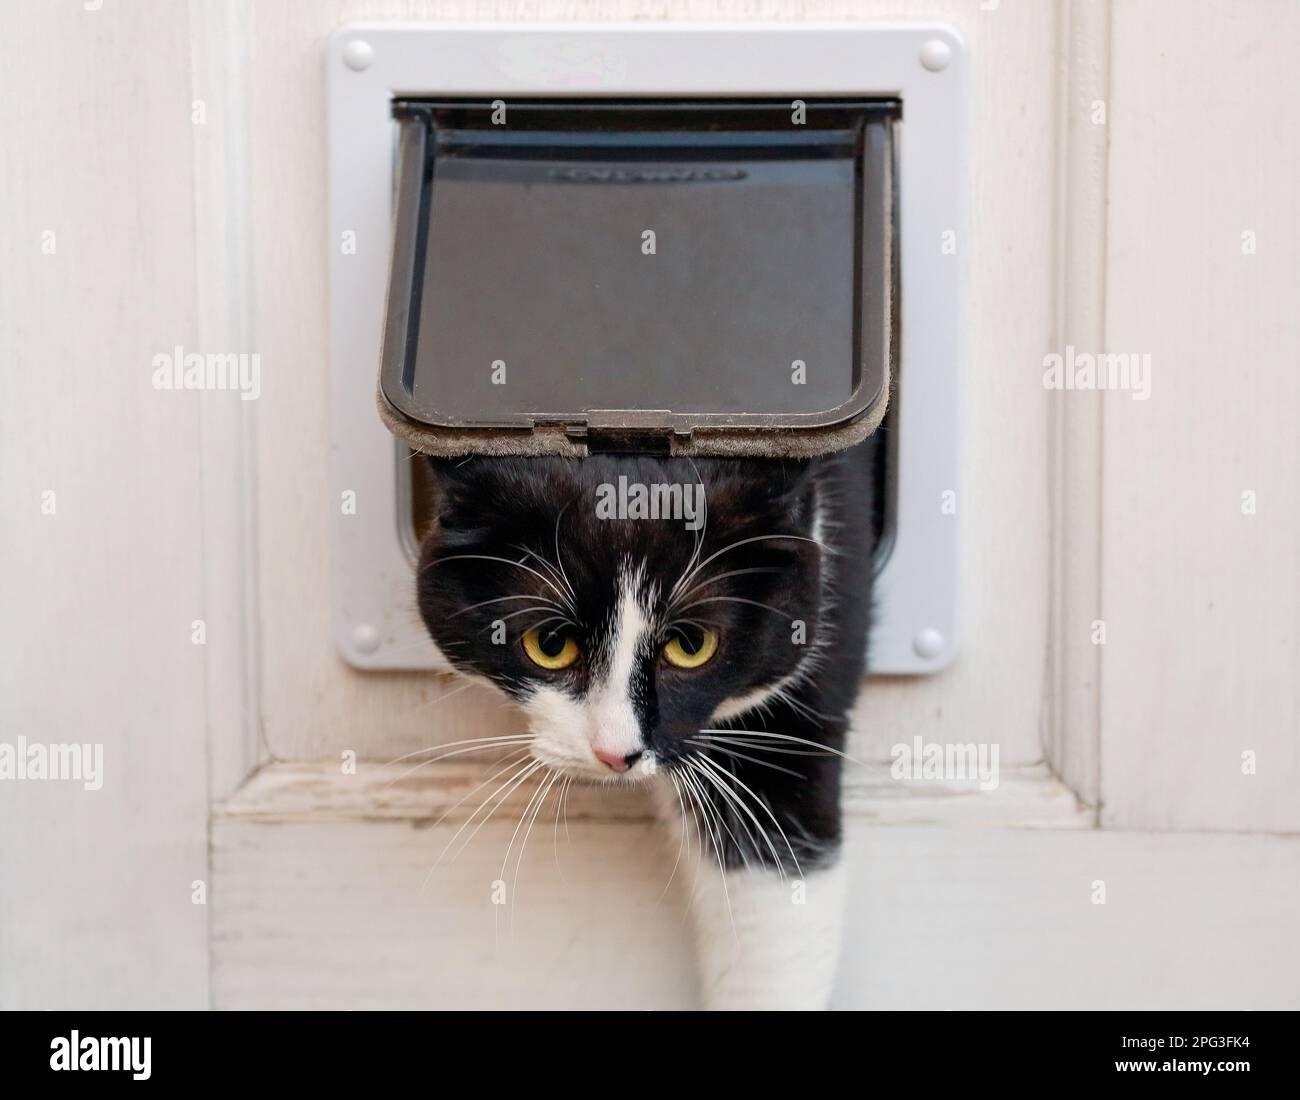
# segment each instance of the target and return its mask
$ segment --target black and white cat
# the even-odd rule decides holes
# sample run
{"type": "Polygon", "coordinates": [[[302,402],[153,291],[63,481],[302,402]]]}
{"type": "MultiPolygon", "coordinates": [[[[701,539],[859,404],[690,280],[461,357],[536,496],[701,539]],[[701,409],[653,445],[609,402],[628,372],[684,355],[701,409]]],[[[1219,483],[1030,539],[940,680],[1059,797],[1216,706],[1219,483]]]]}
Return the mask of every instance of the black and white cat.
{"type": "Polygon", "coordinates": [[[839,948],[844,879],[841,861],[840,778],[847,723],[863,674],[872,574],[874,441],[838,454],[809,460],[675,459],[633,456],[432,459],[435,518],[423,543],[418,579],[419,609],[436,644],[459,673],[488,680],[528,714],[532,763],[595,782],[653,782],[670,820],[700,842],[704,882],[692,903],[703,1001],[717,1008],[819,1008],[828,1001],[839,948]],[[704,490],[705,514],[607,519],[614,486],[640,488],[666,505],[704,490]]]}

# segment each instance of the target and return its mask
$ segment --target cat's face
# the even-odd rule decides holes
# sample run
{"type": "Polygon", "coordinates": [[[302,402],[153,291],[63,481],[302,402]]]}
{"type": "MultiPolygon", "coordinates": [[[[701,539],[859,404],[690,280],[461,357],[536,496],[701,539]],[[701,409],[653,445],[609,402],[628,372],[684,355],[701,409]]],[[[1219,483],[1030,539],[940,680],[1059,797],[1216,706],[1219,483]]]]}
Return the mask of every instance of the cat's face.
{"type": "Polygon", "coordinates": [[[579,461],[554,458],[434,460],[436,520],[423,543],[418,580],[419,609],[434,641],[458,671],[487,679],[512,697],[528,714],[532,756],[553,768],[597,779],[640,779],[695,748],[688,740],[718,721],[758,706],[809,668],[818,621],[822,563],[814,490],[803,463],[594,457],[579,461]],[[628,518],[651,499],[662,518],[628,518]]]}

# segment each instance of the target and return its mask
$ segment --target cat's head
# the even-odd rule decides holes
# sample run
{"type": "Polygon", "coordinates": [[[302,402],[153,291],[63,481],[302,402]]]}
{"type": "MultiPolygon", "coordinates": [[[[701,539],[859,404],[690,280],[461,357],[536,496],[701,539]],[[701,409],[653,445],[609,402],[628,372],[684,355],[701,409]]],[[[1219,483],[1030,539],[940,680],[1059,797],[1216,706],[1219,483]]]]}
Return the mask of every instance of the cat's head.
{"type": "Polygon", "coordinates": [[[488,680],[515,700],[528,715],[533,757],[559,770],[598,779],[640,779],[695,748],[688,740],[719,722],[759,706],[810,668],[818,629],[823,561],[816,490],[806,462],[596,457],[579,460],[552,458],[484,458],[432,461],[435,518],[423,542],[418,577],[418,607],[435,643],[457,671],[488,680]]]}

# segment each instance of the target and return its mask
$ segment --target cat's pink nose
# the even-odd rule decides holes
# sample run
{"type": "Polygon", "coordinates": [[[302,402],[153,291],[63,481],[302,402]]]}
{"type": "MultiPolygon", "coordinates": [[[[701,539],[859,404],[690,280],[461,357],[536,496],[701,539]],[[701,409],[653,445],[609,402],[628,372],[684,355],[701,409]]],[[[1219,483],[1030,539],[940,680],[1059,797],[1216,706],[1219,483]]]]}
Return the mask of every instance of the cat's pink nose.
{"type": "Polygon", "coordinates": [[[615,772],[623,772],[628,770],[642,754],[638,752],[625,755],[593,747],[593,752],[597,759],[615,772]]]}

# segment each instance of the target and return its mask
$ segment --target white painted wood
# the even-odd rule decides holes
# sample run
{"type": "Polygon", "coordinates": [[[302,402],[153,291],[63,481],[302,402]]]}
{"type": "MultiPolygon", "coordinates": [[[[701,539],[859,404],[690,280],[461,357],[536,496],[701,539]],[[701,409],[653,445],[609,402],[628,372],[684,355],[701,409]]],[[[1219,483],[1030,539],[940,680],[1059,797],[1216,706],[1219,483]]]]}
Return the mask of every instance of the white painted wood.
{"type": "Polygon", "coordinates": [[[672,859],[652,858],[657,842],[652,824],[570,823],[570,844],[559,831],[558,871],[550,821],[535,829],[518,885],[512,935],[509,905],[499,910],[491,901],[494,881],[503,878],[513,895],[513,868],[503,877],[500,868],[515,823],[486,825],[463,856],[429,874],[455,829],[417,829],[401,823],[272,827],[227,822],[216,825],[213,859],[220,890],[214,901],[214,1005],[219,1008],[476,1008],[671,1008],[683,1005],[693,980],[687,951],[689,933],[671,899],[660,901],[672,859]]]}
{"type": "Polygon", "coordinates": [[[95,792],[67,782],[0,781],[0,1008],[199,1008],[207,1004],[207,909],[191,904],[191,882],[207,878],[204,649],[191,644],[191,621],[205,617],[198,405],[195,394],[153,390],[151,356],[197,343],[189,29],[184,5],[43,5],[8,6],[4,17],[5,65],[0,75],[0,128],[7,148],[0,180],[0,252],[7,264],[0,285],[0,494],[5,510],[0,548],[5,610],[0,618],[0,741],[103,744],[104,786],[95,792]],[[42,515],[44,492],[55,493],[56,514],[42,515]],[[54,233],[54,254],[42,253],[46,232],[54,233]]]}
{"type": "MultiPolygon", "coordinates": [[[[421,895],[423,879],[452,826],[430,823],[478,766],[442,770],[384,795],[369,768],[343,786],[339,752],[382,761],[437,741],[518,729],[518,714],[484,691],[421,675],[361,675],[338,661],[329,634],[327,533],[334,506],[328,461],[322,49],[332,28],[359,18],[630,18],[692,15],[688,1],[209,3],[22,5],[5,14],[11,63],[0,76],[0,126],[13,150],[0,177],[0,250],[11,266],[0,286],[0,497],[5,505],[0,571],[9,580],[0,627],[0,740],[102,741],[107,774],[102,791],[33,782],[0,784],[0,1007],[201,1007],[209,1002],[208,916],[212,918],[211,1000],[219,1006],[672,1007],[694,1003],[685,929],[674,899],[656,902],[671,863],[637,803],[575,805],[569,845],[560,830],[558,873],[543,819],[523,871],[514,936],[497,949],[488,892],[513,826],[493,824],[421,895]],[[150,388],[151,355],[176,346],[261,352],[264,386],[252,434],[245,410],[150,388]],[[240,788],[242,771],[263,758],[322,762],[268,767],[240,788]],[[212,907],[191,905],[191,881],[208,878],[212,907]],[[211,650],[189,644],[194,618],[207,619],[211,650]],[[208,99],[208,129],[190,124],[193,98],[208,99]],[[209,798],[219,798],[208,873],[209,798]],[[44,490],[56,491],[57,515],[39,513],[44,490]],[[55,255],[40,253],[44,230],[58,234],[55,255]]],[[[710,6],[710,18],[934,18],[951,20],[972,50],[971,232],[959,251],[972,274],[962,500],[966,634],[959,663],[933,681],[873,680],[857,711],[854,753],[874,765],[851,775],[849,861],[857,884],[838,996],[842,1007],[1298,1007],[1296,845],[1280,837],[1102,831],[1042,764],[1041,729],[1053,763],[1091,799],[1089,729],[1101,730],[1102,825],[1292,831],[1299,827],[1300,452],[1296,451],[1300,145],[1290,90],[1300,15],[1289,3],[1115,4],[1108,36],[1093,5],[1012,4],[739,0],[710,6]],[[1056,402],[1040,388],[1043,351],[1096,332],[1099,278],[1104,277],[1104,346],[1154,355],[1153,397],[1056,402]],[[881,771],[891,745],[914,738],[1000,744],[1004,783],[995,794],[895,788],[881,771]],[[1110,57],[1106,147],[1073,115],[1110,57]],[[1076,632],[1100,599],[1109,632],[1098,679],[1076,632]],[[1107,196],[1104,250],[1095,233],[1103,153],[1107,196]],[[1058,63],[1068,51],[1072,75],[1059,101],[1058,63]],[[1240,774],[1244,750],[1258,752],[1258,774],[1240,774]],[[1242,491],[1257,493],[1257,515],[1241,515],[1242,491]],[[1257,233],[1257,254],[1241,254],[1242,231],[1257,233]],[[1095,879],[1107,883],[1107,905],[1090,903],[1095,879]]]]}
{"type": "MultiPolygon", "coordinates": [[[[690,1008],[698,1004],[679,882],[660,900],[674,860],[647,823],[573,823],[569,841],[544,818],[529,841],[511,929],[508,905],[498,914],[489,900],[514,824],[489,824],[458,858],[429,874],[453,827],[415,828],[403,823],[254,825],[228,817],[214,827],[214,863],[222,886],[214,907],[214,1001],[221,1008],[690,1008]]],[[[1300,849],[1277,838],[874,827],[855,823],[848,834],[852,885],[838,989],[837,1008],[1300,1008],[1300,949],[1293,931],[1300,916],[1300,849]],[[1106,905],[1092,904],[1095,879],[1106,883],[1106,905]]]]}
{"type": "Polygon", "coordinates": [[[1108,349],[1152,355],[1152,397],[1139,402],[1120,392],[1105,397],[1104,601],[1107,635],[1102,672],[1104,822],[1124,827],[1300,830],[1300,443],[1300,372],[1296,367],[1300,338],[1300,143],[1293,68],[1300,45],[1300,7],[1284,2],[1251,4],[1156,2],[1114,5],[1106,321],[1108,349]],[[1242,753],[1257,753],[1257,775],[1242,774],[1242,753]],[[1242,514],[1245,492],[1256,493],[1257,514],[1242,514]],[[1245,232],[1256,234],[1257,253],[1243,254],[1245,232]]]}
{"type": "Polygon", "coordinates": [[[836,1004],[854,1008],[1163,1010],[1300,1008],[1300,946],[1294,932],[1300,917],[1300,851],[1291,840],[1258,836],[1165,835],[1100,831],[982,833],[953,830],[879,829],[851,833],[854,881],[836,1004]],[[1105,904],[1093,904],[1098,881],[1105,885],[1105,904]]]}
{"type": "MultiPolygon", "coordinates": [[[[200,406],[204,604],[207,624],[207,743],[212,797],[221,797],[235,789],[264,756],[257,689],[260,670],[257,592],[255,401],[231,400],[227,393],[195,394],[200,406]]],[[[252,233],[248,180],[247,53],[246,12],[242,3],[212,3],[190,0],[190,12],[194,185],[194,234],[200,348],[257,352],[252,316],[256,285],[251,255],[252,233]]]]}
{"type": "MultiPolygon", "coordinates": [[[[288,763],[267,765],[215,809],[221,818],[263,824],[379,821],[462,822],[499,783],[484,785],[511,755],[496,760],[460,758],[433,762],[419,757],[386,767],[360,763],[353,772],[340,764],[288,763]]],[[[874,824],[934,824],[981,828],[1090,828],[1093,815],[1042,765],[1002,770],[998,787],[984,792],[971,782],[894,779],[888,766],[848,766],[845,778],[845,812],[874,824]]],[[[565,801],[569,818],[606,822],[650,821],[654,814],[648,790],[573,785],[565,801]]],[[[539,784],[524,782],[506,798],[499,813],[518,816],[539,784]]]]}
{"type": "MultiPolygon", "coordinates": [[[[1051,547],[1048,720],[1043,732],[1049,763],[1089,805],[1096,807],[1099,792],[1101,655],[1091,640],[1090,624],[1101,615],[1102,479],[1102,396],[1097,393],[1049,391],[1051,547]]],[[[1104,342],[1108,130],[1103,120],[1109,89],[1110,0],[1062,0],[1059,36],[1057,211],[1056,239],[1057,319],[1051,350],[1060,355],[1066,347],[1099,348],[1104,342]]]]}

